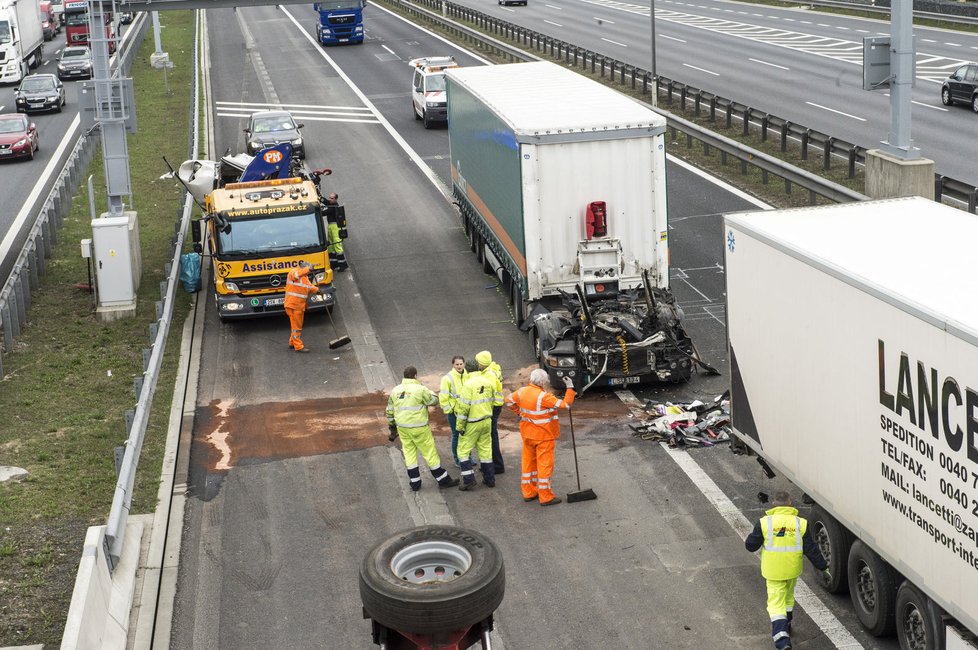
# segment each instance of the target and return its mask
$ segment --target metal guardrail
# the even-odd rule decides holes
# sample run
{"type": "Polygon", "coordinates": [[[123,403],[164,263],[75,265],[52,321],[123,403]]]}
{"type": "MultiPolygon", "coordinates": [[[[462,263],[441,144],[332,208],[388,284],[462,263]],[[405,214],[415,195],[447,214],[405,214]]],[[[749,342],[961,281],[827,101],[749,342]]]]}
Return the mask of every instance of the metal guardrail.
{"type": "MultiPolygon", "coordinates": [[[[135,410],[125,413],[129,430],[105,532],[105,551],[112,571],[121,556],[140,455],[172,320],[182,251],[194,204],[192,197],[183,191],[183,203],[171,242],[173,247],[173,257],[165,266],[166,279],[160,283],[161,302],[156,302],[156,315],[158,320],[149,326],[152,348],[143,350],[144,374],[136,380],[138,399],[135,410]]],[[[201,29],[201,18],[199,10],[195,15],[194,45],[191,64],[191,77],[192,91],[189,150],[191,159],[198,159],[200,86],[199,61],[202,34],[201,29]]]]}
{"type": "MultiPolygon", "coordinates": [[[[409,13],[437,23],[467,41],[477,42],[501,56],[516,60],[536,59],[535,52],[572,67],[584,70],[647,95],[655,91],[659,100],[659,111],[666,116],[671,128],[686,135],[688,146],[692,147],[694,140],[720,151],[722,160],[729,155],[740,161],[743,174],[754,168],[760,169],[764,183],[771,173],[783,179],[787,193],[796,185],[809,192],[809,202],[814,203],[819,196],[832,201],[866,199],[864,195],[721,136],[661,109],[662,101],[673,104],[677,101],[684,112],[690,104],[696,116],[707,110],[712,122],[723,118],[726,128],[732,128],[734,119],[741,124],[743,136],[759,132],[762,142],[777,133],[781,152],[787,152],[789,142],[799,143],[801,160],[808,160],[813,149],[821,158],[823,170],[829,170],[836,159],[846,161],[848,178],[854,178],[860,165],[864,165],[866,148],[675,80],[660,76],[653,80],[650,72],[645,69],[446,0],[385,0],[389,4],[409,13]],[[531,50],[514,49],[510,42],[531,50]],[[459,20],[474,24],[475,29],[462,24],[459,20]]],[[[975,214],[978,187],[940,175],[935,175],[935,199],[949,201],[975,214]]]]}

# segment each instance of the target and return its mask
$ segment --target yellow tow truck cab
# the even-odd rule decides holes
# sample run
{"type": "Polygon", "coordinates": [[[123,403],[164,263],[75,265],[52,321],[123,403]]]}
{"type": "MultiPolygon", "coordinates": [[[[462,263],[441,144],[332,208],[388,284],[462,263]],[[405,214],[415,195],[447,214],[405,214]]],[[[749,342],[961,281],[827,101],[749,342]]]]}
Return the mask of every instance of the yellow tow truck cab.
{"type": "Polygon", "coordinates": [[[335,291],[332,285],[333,273],[329,264],[326,226],[315,184],[298,178],[290,178],[227,184],[206,196],[206,248],[213,262],[215,300],[221,320],[283,312],[287,274],[303,260],[313,265],[309,280],[320,287],[320,293],[311,295],[306,310],[329,309],[335,302],[335,291]]]}

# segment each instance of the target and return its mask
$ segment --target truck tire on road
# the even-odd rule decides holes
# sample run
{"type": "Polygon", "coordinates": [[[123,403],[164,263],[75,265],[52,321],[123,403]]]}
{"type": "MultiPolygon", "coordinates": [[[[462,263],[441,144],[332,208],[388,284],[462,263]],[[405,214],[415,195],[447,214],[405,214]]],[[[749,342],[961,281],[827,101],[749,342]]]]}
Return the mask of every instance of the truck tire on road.
{"type": "Polygon", "coordinates": [[[849,587],[847,568],[848,559],[853,540],[852,534],[822,508],[816,504],[812,509],[809,524],[814,539],[826,561],[832,577],[831,581],[827,584],[823,582],[823,586],[829,593],[838,594],[847,592],[849,587]]]}
{"type": "Polygon", "coordinates": [[[382,541],[369,551],[362,562],[359,575],[360,593],[365,612],[378,623],[397,631],[418,634],[438,634],[466,628],[485,619],[493,613],[502,601],[505,587],[505,575],[502,555],[492,541],[477,531],[451,526],[423,526],[395,534],[382,541]]]}
{"type": "Polygon", "coordinates": [[[896,621],[897,635],[901,650],[937,650],[944,647],[939,631],[943,628],[936,616],[935,607],[928,597],[906,579],[898,590],[896,600],[896,621]]]}
{"type": "Polygon", "coordinates": [[[893,569],[862,541],[857,539],[853,542],[848,559],[848,579],[851,598],[858,618],[867,631],[875,637],[891,635],[895,629],[895,604],[898,578],[893,569]]]}

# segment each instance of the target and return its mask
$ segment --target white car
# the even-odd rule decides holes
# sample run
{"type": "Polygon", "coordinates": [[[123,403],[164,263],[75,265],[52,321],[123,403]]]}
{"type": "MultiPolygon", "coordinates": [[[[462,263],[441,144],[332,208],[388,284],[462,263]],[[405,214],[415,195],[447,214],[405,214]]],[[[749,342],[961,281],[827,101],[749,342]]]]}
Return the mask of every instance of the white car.
{"type": "Polygon", "coordinates": [[[423,120],[425,128],[430,128],[435,122],[447,123],[447,104],[446,83],[444,71],[449,68],[458,67],[458,63],[450,55],[441,57],[425,57],[411,60],[409,63],[414,69],[412,87],[412,101],[415,118],[419,120],[423,120]]]}

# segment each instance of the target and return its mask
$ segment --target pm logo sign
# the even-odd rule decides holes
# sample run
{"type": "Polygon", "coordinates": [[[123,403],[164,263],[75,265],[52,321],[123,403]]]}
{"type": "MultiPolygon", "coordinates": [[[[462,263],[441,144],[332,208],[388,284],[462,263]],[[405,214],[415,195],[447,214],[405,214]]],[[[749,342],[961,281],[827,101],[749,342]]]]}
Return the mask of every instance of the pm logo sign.
{"type": "Polygon", "coordinates": [[[266,151],[263,155],[263,159],[266,163],[271,164],[276,164],[282,161],[283,157],[282,151],[277,150],[274,149],[266,151]]]}

